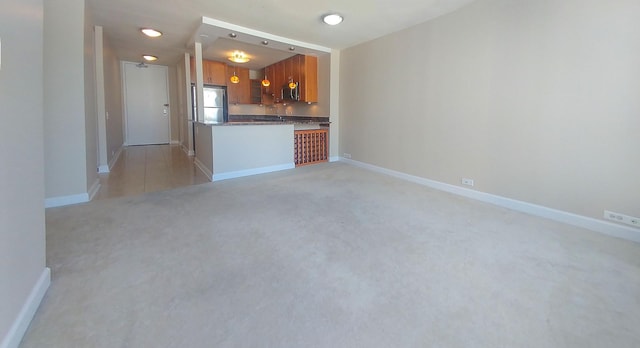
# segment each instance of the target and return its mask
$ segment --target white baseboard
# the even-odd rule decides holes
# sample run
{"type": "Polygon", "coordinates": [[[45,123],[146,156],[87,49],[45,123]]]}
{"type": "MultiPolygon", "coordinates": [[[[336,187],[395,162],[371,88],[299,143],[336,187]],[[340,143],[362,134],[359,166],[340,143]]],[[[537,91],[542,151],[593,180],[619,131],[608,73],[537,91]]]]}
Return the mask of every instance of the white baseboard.
{"type": "Polygon", "coordinates": [[[192,157],[196,154],[195,153],[193,150],[189,150],[187,147],[182,144],[182,146],[181,144],[183,150],[188,156],[192,157]]]}
{"type": "Polygon", "coordinates": [[[211,181],[213,181],[213,174],[198,158],[194,158],[194,163],[201,172],[211,181]]]}
{"type": "Polygon", "coordinates": [[[100,188],[100,183],[97,178],[89,189],[87,193],[73,195],[53,197],[45,199],[45,208],[49,208],[69,205],[90,202],[97,193],[100,188]]]}
{"type": "Polygon", "coordinates": [[[295,163],[291,162],[285,164],[270,166],[237,171],[230,172],[216,173],[213,176],[213,181],[217,181],[248,176],[267,173],[295,168],[295,163]]]}
{"type": "Polygon", "coordinates": [[[355,166],[388,175],[450,193],[489,203],[509,209],[542,217],[616,237],[640,243],[640,230],[632,227],[622,226],[606,221],[575,214],[526,202],[461,187],[415,176],[366,163],[344,158],[340,158],[341,161],[355,166]]]}
{"type": "Polygon", "coordinates": [[[329,162],[336,162],[341,160],[341,157],[339,156],[332,156],[329,158],[329,162]]]}
{"type": "Polygon", "coordinates": [[[101,174],[105,174],[110,172],[109,166],[107,165],[100,165],[98,168],[98,173],[101,174]]]}
{"type": "Polygon", "coordinates": [[[123,150],[123,146],[120,146],[120,147],[116,152],[112,158],[108,165],[109,169],[110,170],[115,164],[119,158],[123,150]]]}
{"type": "Polygon", "coordinates": [[[66,196],[62,196],[47,198],[45,200],[45,208],[49,208],[69,205],[88,202],[89,201],[89,197],[88,193],[81,193],[83,194],[70,195],[66,196]]]}
{"type": "Polygon", "coordinates": [[[170,143],[170,145],[179,145],[181,144],[179,140],[171,140],[170,143]]]}
{"type": "Polygon", "coordinates": [[[99,190],[101,186],[99,179],[96,179],[90,188],[88,192],[88,200],[91,201],[95,196],[99,190]]]}
{"type": "Polygon", "coordinates": [[[17,348],[21,341],[43,298],[50,285],[51,277],[50,268],[45,268],[36,283],[33,287],[26,301],[23,305],[17,317],[6,335],[0,344],[0,348],[17,348]]]}

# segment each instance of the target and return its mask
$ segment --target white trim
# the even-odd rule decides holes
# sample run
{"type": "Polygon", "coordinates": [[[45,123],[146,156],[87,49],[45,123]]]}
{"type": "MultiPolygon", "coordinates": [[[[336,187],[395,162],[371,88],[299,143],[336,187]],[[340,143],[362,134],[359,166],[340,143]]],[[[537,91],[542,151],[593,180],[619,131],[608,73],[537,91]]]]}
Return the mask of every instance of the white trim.
{"type": "Polygon", "coordinates": [[[179,145],[181,144],[179,140],[170,140],[170,145],[179,145]]]}
{"type": "Polygon", "coordinates": [[[513,210],[549,219],[601,233],[620,238],[640,243],[640,231],[634,228],[620,225],[609,222],[567,212],[522,201],[465,188],[432,180],[380,167],[366,163],[344,158],[341,158],[341,161],[355,166],[391,176],[443,191],[485,202],[513,210]]]}
{"type": "Polygon", "coordinates": [[[122,145],[114,155],[109,163],[109,170],[112,169],[115,164],[119,158],[123,150],[123,146],[122,145]]]}
{"type": "Polygon", "coordinates": [[[217,181],[248,176],[284,170],[291,169],[295,168],[295,163],[289,163],[264,167],[255,168],[244,170],[230,172],[216,173],[213,177],[213,181],[217,181]]]}
{"type": "Polygon", "coordinates": [[[88,193],[81,193],[83,194],[70,195],[66,196],[62,196],[47,198],[45,200],[45,208],[49,208],[69,205],[88,202],[89,201],[89,197],[88,193]]]}
{"type": "Polygon", "coordinates": [[[95,196],[99,190],[101,186],[99,179],[96,179],[90,188],[88,192],[88,198],[90,202],[95,196]]]}
{"type": "Polygon", "coordinates": [[[332,156],[329,158],[329,162],[336,162],[341,160],[341,157],[339,156],[332,156]]]}
{"type": "Polygon", "coordinates": [[[194,163],[207,178],[209,178],[210,181],[213,181],[213,174],[198,158],[194,158],[194,163]]]}
{"type": "Polygon", "coordinates": [[[50,268],[44,268],[38,280],[34,285],[26,301],[23,305],[19,313],[8,332],[0,344],[0,348],[17,348],[19,345],[25,333],[50,285],[51,279],[50,268]]]}
{"type": "Polygon", "coordinates": [[[101,174],[105,174],[110,172],[110,170],[109,165],[100,165],[98,168],[98,173],[101,174]]]}

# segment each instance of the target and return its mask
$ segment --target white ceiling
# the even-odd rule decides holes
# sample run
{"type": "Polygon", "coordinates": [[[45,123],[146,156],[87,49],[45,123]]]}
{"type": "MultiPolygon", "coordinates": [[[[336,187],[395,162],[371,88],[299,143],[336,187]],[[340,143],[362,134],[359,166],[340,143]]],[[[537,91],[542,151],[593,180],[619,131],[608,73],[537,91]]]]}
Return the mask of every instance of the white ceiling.
{"type": "MultiPolygon", "coordinates": [[[[203,16],[253,30],[254,34],[260,32],[291,40],[270,40],[269,48],[278,44],[290,46],[290,42],[301,42],[294,53],[303,53],[305,42],[309,48],[314,45],[334,49],[343,49],[424,22],[457,9],[475,0],[299,0],[295,1],[275,0],[180,0],[86,0],[96,24],[101,26],[120,59],[140,62],[142,54],[152,54],[160,57],[156,64],[171,65],[176,64],[185,52],[193,52],[193,41],[203,39],[204,58],[222,60],[219,56],[231,49],[234,41],[239,44],[237,49],[253,51],[249,53],[255,56],[254,63],[249,67],[255,69],[267,65],[279,56],[291,53],[282,50],[278,53],[260,46],[259,40],[252,46],[241,48],[248,40],[222,40],[215,37],[202,38],[198,35],[207,31],[208,24],[203,24],[203,16]],[[323,24],[321,20],[322,15],[330,12],[338,12],[344,16],[344,23],[334,27],[323,24]],[[160,38],[150,39],[139,33],[141,27],[151,27],[162,31],[164,35],[160,38]]],[[[213,32],[219,31],[226,28],[212,27],[213,32]]]]}

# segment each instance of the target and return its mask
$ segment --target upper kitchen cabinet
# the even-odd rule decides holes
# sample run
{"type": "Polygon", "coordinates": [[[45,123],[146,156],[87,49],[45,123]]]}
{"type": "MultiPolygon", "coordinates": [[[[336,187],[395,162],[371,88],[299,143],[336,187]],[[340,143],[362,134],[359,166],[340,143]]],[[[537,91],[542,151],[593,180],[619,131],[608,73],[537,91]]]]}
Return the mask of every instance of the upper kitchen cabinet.
{"type": "Polygon", "coordinates": [[[251,85],[249,69],[245,68],[230,66],[226,67],[228,102],[231,104],[251,104],[251,85]],[[238,77],[239,81],[238,83],[232,83],[230,80],[234,74],[238,77]]]}
{"type": "Polygon", "coordinates": [[[271,86],[265,88],[264,95],[273,99],[276,103],[282,101],[282,90],[286,88],[291,80],[299,84],[299,101],[313,103],[318,101],[318,89],[317,84],[318,64],[317,57],[301,55],[297,55],[276,63],[265,68],[265,73],[271,81],[271,86]]]}
{"type": "Polygon", "coordinates": [[[203,61],[203,80],[205,84],[227,86],[226,69],[226,64],[221,62],[213,61],[203,61]]]}
{"type": "MultiPolygon", "coordinates": [[[[204,60],[202,61],[203,69],[203,83],[209,85],[215,85],[226,86],[226,65],[227,64],[215,61],[204,60]]],[[[196,68],[195,59],[192,57],[190,61],[190,66],[191,82],[194,83],[196,82],[195,66],[196,68]]]]}
{"type": "Polygon", "coordinates": [[[299,61],[299,65],[298,65],[300,76],[300,101],[312,103],[318,102],[318,58],[313,56],[298,55],[299,61]]]}

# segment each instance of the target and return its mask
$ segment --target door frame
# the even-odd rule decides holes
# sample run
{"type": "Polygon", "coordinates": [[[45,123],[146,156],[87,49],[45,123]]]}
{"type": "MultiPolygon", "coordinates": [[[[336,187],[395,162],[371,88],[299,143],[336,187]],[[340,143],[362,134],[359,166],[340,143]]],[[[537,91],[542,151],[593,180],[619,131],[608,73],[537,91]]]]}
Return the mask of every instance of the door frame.
{"type": "MultiPolygon", "coordinates": [[[[122,92],[122,105],[124,120],[124,139],[123,146],[129,146],[129,120],[127,108],[127,99],[126,78],[125,65],[137,65],[141,63],[126,61],[121,61],[120,64],[121,70],[122,92]]],[[[170,103],[170,86],[168,66],[150,64],[144,63],[151,68],[160,68],[164,70],[166,83],[167,103],[170,103]]],[[[171,144],[171,136],[172,132],[171,125],[171,109],[170,105],[167,109],[167,118],[168,140],[167,144],[171,144]]]]}

